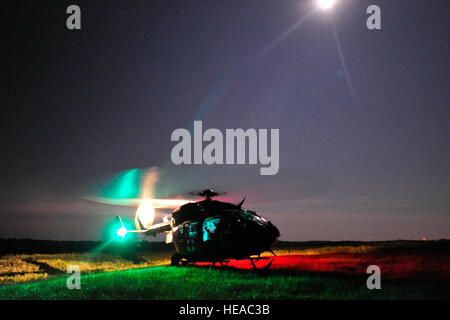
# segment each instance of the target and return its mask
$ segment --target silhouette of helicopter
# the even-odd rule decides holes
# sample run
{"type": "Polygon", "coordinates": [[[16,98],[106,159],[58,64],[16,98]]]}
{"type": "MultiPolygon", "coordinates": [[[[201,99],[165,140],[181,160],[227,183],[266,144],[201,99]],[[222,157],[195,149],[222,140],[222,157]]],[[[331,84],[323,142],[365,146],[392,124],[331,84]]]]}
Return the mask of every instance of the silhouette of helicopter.
{"type": "MultiPolygon", "coordinates": [[[[137,230],[127,230],[119,216],[121,226],[116,233],[123,238],[129,232],[137,232],[147,235],[155,235],[162,232],[166,232],[166,243],[173,242],[176,250],[171,259],[171,265],[184,265],[194,262],[212,262],[213,267],[217,262],[224,266],[232,259],[249,259],[255,269],[256,267],[254,260],[269,259],[259,256],[263,252],[268,251],[275,255],[271,248],[280,235],[279,230],[269,221],[259,215],[256,212],[242,208],[245,198],[238,204],[234,204],[211,199],[221,194],[209,189],[194,194],[205,198],[199,201],[186,203],[173,211],[171,219],[163,222],[146,227],[137,211],[135,221],[137,230]],[[256,255],[259,257],[251,257],[256,255]]],[[[271,267],[272,259],[266,267],[271,267]]]]}

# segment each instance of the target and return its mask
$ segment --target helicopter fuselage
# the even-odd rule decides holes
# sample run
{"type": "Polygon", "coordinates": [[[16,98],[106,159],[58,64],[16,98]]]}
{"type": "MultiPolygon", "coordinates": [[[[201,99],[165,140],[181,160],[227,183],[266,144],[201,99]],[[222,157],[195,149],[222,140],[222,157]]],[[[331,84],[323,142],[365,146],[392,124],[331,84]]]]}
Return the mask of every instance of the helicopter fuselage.
{"type": "Polygon", "coordinates": [[[269,221],[260,216],[253,211],[244,209],[239,205],[208,199],[201,201],[188,203],[173,212],[171,224],[173,240],[179,259],[198,260],[244,259],[252,255],[257,255],[270,249],[280,235],[278,229],[269,221]]]}

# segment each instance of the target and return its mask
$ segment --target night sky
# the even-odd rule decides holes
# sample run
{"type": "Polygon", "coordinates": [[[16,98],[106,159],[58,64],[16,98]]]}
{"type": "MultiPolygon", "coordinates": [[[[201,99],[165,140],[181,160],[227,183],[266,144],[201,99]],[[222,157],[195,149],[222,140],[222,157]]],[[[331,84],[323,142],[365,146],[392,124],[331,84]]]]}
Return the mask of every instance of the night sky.
{"type": "Polygon", "coordinates": [[[340,0],[331,11],[314,10],[316,1],[305,0],[255,1],[153,1],[1,1],[2,23],[1,77],[0,238],[24,238],[70,240],[100,239],[104,224],[118,214],[133,218],[135,209],[94,203],[81,199],[87,186],[123,170],[156,166],[174,171],[173,191],[189,191],[211,187],[229,192],[224,200],[237,201],[247,195],[247,207],[270,219],[281,230],[282,240],[370,240],[450,238],[449,41],[449,2],[445,0],[398,0],[390,1],[340,0]],[[175,143],[170,141],[171,132],[178,128],[190,128],[194,120],[203,120],[203,128],[257,128],[278,128],[280,132],[280,172],[274,176],[259,176],[259,165],[183,165],[172,169],[170,154],[175,143]],[[373,3],[381,7],[381,30],[368,30],[366,8],[373,3]],[[81,7],[81,30],[68,30],[66,9],[72,3],[81,7]]]}

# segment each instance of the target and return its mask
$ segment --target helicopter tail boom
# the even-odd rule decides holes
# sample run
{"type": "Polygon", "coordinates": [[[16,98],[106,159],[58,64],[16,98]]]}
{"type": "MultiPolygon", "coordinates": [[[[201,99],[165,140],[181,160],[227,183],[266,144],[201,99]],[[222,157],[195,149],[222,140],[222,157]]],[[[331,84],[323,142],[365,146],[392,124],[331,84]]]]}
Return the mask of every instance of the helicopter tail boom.
{"type": "MultiPolygon", "coordinates": [[[[120,222],[121,226],[117,231],[117,235],[122,237],[123,239],[127,233],[141,233],[145,235],[156,235],[157,233],[166,232],[170,232],[171,230],[170,221],[163,222],[156,224],[149,226],[151,227],[145,228],[141,228],[133,230],[128,230],[124,225],[120,216],[117,216],[117,218],[120,222]]],[[[168,239],[165,240],[168,241],[168,239]]]]}

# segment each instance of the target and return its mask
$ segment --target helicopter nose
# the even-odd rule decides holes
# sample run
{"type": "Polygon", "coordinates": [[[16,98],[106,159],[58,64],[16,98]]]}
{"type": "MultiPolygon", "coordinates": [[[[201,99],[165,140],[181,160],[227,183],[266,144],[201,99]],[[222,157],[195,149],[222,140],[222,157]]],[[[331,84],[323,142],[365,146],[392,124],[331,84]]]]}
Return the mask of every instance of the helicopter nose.
{"type": "Polygon", "coordinates": [[[267,227],[266,226],[267,231],[266,231],[272,240],[273,238],[273,242],[275,242],[280,235],[280,233],[277,227],[275,226],[269,221],[267,227]]]}
{"type": "Polygon", "coordinates": [[[267,224],[262,227],[258,232],[260,236],[259,241],[264,244],[264,247],[269,248],[274,244],[280,235],[278,228],[273,225],[269,220],[267,224]]]}

